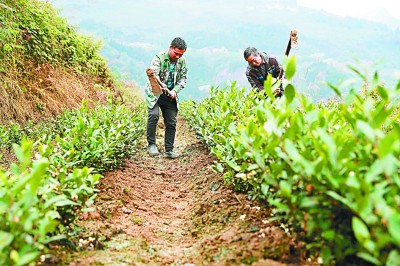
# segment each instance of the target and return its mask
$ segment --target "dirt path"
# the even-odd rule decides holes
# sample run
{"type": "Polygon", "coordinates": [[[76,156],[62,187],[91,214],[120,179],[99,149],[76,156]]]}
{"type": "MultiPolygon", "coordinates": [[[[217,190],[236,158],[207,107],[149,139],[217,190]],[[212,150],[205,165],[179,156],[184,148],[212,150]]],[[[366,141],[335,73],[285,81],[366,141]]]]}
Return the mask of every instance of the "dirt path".
{"type": "MultiPolygon", "coordinates": [[[[149,157],[146,152],[146,147],[144,139],[136,156],[128,161],[123,169],[106,174],[99,187],[100,191],[95,204],[95,211],[81,215],[78,223],[87,229],[77,232],[80,239],[81,251],[66,255],[56,259],[56,264],[69,265],[241,265],[247,264],[256,265],[314,265],[305,259],[304,248],[293,240],[281,227],[266,222],[270,215],[265,207],[260,209],[258,201],[249,200],[243,195],[235,192],[222,184],[221,176],[211,171],[214,159],[186,125],[182,118],[179,118],[176,142],[176,151],[182,154],[181,158],[175,160],[167,159],[162,156],[156,157],[149,157]]],[[[163,129],[158,128],[158,147],[163,148],[163,129]]]]}

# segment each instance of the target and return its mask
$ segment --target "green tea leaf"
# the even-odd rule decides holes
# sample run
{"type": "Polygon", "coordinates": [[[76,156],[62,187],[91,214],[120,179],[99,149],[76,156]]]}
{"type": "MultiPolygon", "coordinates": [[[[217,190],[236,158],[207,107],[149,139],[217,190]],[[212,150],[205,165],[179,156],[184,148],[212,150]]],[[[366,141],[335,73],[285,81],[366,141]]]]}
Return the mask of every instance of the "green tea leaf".
{"type": "Polygon", "coordinates": [[[371,263],[375,265],[382,265],[382,263],[376,258],[369,254],[365,252],[361,252],[357,253],[357,256],[365,260],[366,261],[371,263]]]}
{"type": "Polygon", "coordinates": [[[36,251],[21,255],[19,258],[17,265],[26,265],[35,260],[40,254],[40,252],[36,251]]]}
{"type": "Polygon", "coordinates": [[[309,197],[305,197],[303,198],[302,198],[299,206],[302,208],[311,208],[318,205],[317,199],[316,201],[314,198],[309,197]]]}
{"type": "Polygon", "coordinates": [[[367,173],[366,171],[365,178],[366,182],[372,182],[376,181],[381,173],[383,173],[383,163],[378,159],[369,167],[367,173]]]}
{"type": "Polygon", "coordinates": [[[49,160],[48,162],[47,158],[42,158],[34,163],[29,184],[30,184],[30,191],[32,195],[36,195],[37,192],[43,180],[43,176],[44,176],[47,170],[49,165],[49,160]]]}
{"type": "Polygon", "coordinates": [[[390,234],[395,241],[398,246],[400,246],[400,213],[395,213],[389,218],[388,223],[388,230],[390,234]]]}
{"type": "Polygon", "coordinates": [[[357,217],[355,215],[352,219],[352,227],[354,234],[356,238],[360,243],[364,245],[366,242],[370,240],[370,233],[367,226],[357,217]]]}
{"type": "Polygon", "coordinates": [[[358,179],[357,178],[354,173],[350,173],[346,180],[346,185],[350,187],[352,187],[356,189],[359,189],[360,187],[360,183],[358,179]]]}
{"type": "Polygon", "coordinates": [[[322,142],[327,145],[328,150],[327,150],[331,164],[334,166],[336,166],[337,162],[337,151],[336,153],[337,147],[335,141],[326,131],[321,128],[318,128],[317,131],[322,142]]]}
{"type": "Polygon", "coordinates": [[[284,147],[286,151],[289,156],[289,157],[293,162],[297,162],[301,161],[302,157],[301,156],[297,150],[294,144],[291,140],[287,139],[285,139],[284,143],[284,147]]]}
{"type": "Polygon", "coordinates": [[[380,140],[379,145],[379,155],[381,158],[384,157],[393,151],[396,147],[397,144],[398,146],[398,133],[394,131],[389,134],[385,136],[380,140]]]}
{"type": "Polygon", "coordinates": [[[231,160],[227,160],[226,163],[233,169],[238,172],[240,171],[240,167],[236,164],[236,162],[231,160]]]}
{"type": "Polygon", "coordinates": [[[374,73],[374,75],[372,85],[375,86],[379,81],[379,75],[377,71],[374,73]]]}
{"type": "Polygon", "coordinates": [[[282,179],[279,183],[280,190],[283,197],[289,198],[291,195],[291,184],[288,182],[283,180],[282,179]]]}
{"type": "Polygon", "coordinates": [[[14,248],[13,250],[11,250],[10,254],[10,258],[15,262],[13,263],[18,264],[19,259],[19,255],[18,250],[17,252],[14,248]]]}
{"type": "Polygon", "coordinates": [[[270,99],[274,99],[274,95],[272,89],[272,75],[270,74],[268,74],[267,78],[264,82],[264,86],[265,92],[268,96],[270,99]]]}
{"type": "Polygon", "coordinates": [[[327,191],[326,194],[335,199],[339,201],[351,209],[354,209],[354,203],[349,200],[346,198],[340,195],[334,191],[327,191]]]}
{"type": "Polygon", "coordinates": [[[379,94],[382,98],[382,99],[387,100],[389,96],[387,90],[383,87],[379,85],[377,86],[377,90],[379,94]]]}
{"type": "Polygon", "coordinates": [[[16,144],[13,144],[14,153],[19,161],[22,162],[24,158],[24,154],[22,149],[20,145],[16,144]]]}
{"type": "Polygon", "coordinates": [[[263,195],[268,195],[269,193],[269,185],[264,183],[262,183],[261,186],[261,191],[263,195]]]}
{"type": "Polygon", "coordinates": [[[10,233],[4,231],[0,231],[0,252],[6,247],[10,245],[12,242],[14,238],[14,236],[10,233]]]}
{"type": "Polygon", "coordinates": [[[62,195],[58,195],[51,198],[46,201],[44,205],[44,208],[51,208],[53,205],[59,207],[71,205],[71,206],[75,205],[79,205],[79,204],[71,200],[67,199],[65,195],[63,193],[62,195]]]}
{"type": "Polygon", "coordinates": [[[359,76],[365,81],[367,81],[367,80],[366,76],[361,73],[357,68],[352,66],[353,65],[347,64],[347,67],[357,74],[359,76]]]}
{"type": "Polygon", "coordinates": [[[356,124],[358,129],[371,141],[373,142],[375,138],[375,134],[374,130],[369,124],[364,121],[360,120],[357,120],[356,124]]]}
{"type": "Polygon", "coordinates": [[[400,261],[400,252],[397,250],[392,250],[389,254],[386,262],[386,266],[398,266],[400,261]]]}
{"type": "Polygon", "coordinates": [[[327,230],[329,231],[324,231],[322,234],[322,235],[326,240],[330,241],[334,239],[335,235],[335,231],[333,230],[327,230]]]}
{"type": "Polygon", "coordinates": [[[327,83],[330,88],[334,91],[337,96],[342,97],[341,93],[338,88],[331,84],[332,83],[327,83]]]}
{"type": "Polygon", "coordinates": [[[294,75],[296,71],[296,58],[293,54],[293,56],[290,56],[287,62],[286,68],[285,71],[285,77],[289,80],[291,80],[294,75]]]}
{"type": "Polygon", "coordinates": [[[288,101],[288,103],[291,103],[293,100],[295,96],[295,89],[293,85],[292,84],[288,84],[285,88],[284,94],[286,98],[288,101]]]}

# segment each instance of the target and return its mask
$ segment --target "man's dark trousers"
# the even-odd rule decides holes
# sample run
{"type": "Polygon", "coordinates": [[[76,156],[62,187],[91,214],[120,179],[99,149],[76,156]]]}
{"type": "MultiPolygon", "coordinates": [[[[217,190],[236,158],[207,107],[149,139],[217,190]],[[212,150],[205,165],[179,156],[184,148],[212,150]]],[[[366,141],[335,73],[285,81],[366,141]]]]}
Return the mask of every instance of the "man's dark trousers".
{"type": "Polygon", "coordinates": [[[177,117],[178,112],[176,99],[172,99],[162,93],[156,104],[152,109],[148,108],[147,133],[147,139],[148,145],[156,144],[156,129],[159,118],[159,109],[161,109],[164,118],[165,130],[165,151],[167,152],[173,150],[174,146],[175,135],[176,131],[177,117]]]}

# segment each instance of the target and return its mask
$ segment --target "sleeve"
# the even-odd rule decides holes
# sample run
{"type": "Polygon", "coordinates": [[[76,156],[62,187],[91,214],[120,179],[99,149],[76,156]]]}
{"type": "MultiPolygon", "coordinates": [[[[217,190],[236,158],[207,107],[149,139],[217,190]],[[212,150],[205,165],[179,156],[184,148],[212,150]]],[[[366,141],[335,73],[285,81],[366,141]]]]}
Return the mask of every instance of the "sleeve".
{"type": "Polygon", "coordinates": [[[256,77],[254,73],[253,74],[251,70],[246,70],[246,76],[252,88],[257,89],[255,90],[260,91],[264,90],[264,86],[256,77]]]}
{"type": "Polygon", "coordinates": [[[178,93],[185,88],[187,81],[187,71],[188,73],[186,62],[183,58],[183,60],[181,66],[178,71],[177,79],[176,83],[174,87],[174,90],[178,93]]]}
{"type": "Polygon", "coordinates": [[[282,95],[284,92],[283,80],[285,80],[285,78],[283,70],[282,66],[279,63],[275,57],[271,57],[269,61],[269,63],[271,70],[271,75],[276,79],[278,79],[281,71],[283,72],[282,75],[282,81],[279,87],[280,93],[279,91],[278,97],[282,96],[282,95]]]}
{"type": "Polygon", "coordinates": [[[270,57],[269,60],[269,65],[270,69],[268,71],[274,78],[278,78],[281,70],[281,68],[283,72],[283,70],[281,66],[275,57],[270,57]]]}
{"type": "Polygon", "coordinates": [[[151,62],[150,67],[150,68],[154,70],[155,75],[159,78],[160,78],[161,64],[161,59],[160,54],[159,56],[158,54],[154,56],[151,62]]]}

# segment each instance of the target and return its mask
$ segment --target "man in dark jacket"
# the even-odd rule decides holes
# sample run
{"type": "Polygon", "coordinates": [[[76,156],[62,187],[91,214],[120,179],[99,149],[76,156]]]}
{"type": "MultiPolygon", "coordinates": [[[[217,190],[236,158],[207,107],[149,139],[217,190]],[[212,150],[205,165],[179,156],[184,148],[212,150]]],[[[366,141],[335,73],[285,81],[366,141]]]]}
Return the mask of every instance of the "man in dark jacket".
{"type": "MultiPolygon", "coordinates": [[[[271,74],[273,78],[278,79],[282,70],[281,66],[275,57],[270,57],[264,52],[259,52],[256,48],[252,47],[248,47],[244,52],[244,59],[248,62],[248,66],[246,70],[246,76],[251,86],[259,92],[264,90],[264,82],[267,78],[268,74],[271,74]]],[[[274,91],[274,94],[278,97],[282,96],[283,92],[282,83],[279,88],[274,91]]]]}

